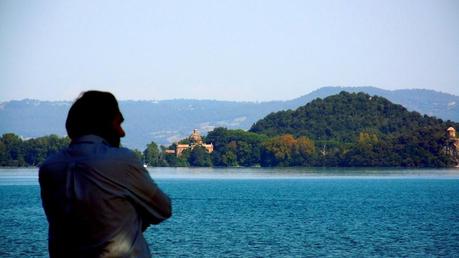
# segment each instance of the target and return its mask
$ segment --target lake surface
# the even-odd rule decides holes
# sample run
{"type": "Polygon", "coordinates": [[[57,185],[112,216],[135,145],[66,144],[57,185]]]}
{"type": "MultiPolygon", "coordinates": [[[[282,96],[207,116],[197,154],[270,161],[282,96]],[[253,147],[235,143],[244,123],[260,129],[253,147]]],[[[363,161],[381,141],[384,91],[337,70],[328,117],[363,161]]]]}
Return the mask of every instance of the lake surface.
{"type": "MultiPolygon", "coordinates": [[[[149,171],[161,188],[172,197],[174,213],[171,219],[157,226],[150,227],[145,234],[155,257],[315,257],[319,256],[342,257],[459,257],[459,169],[445,170],[341,169],[265,169],[261,168],[239,169],[224,169],[154,168],[149,171]]],[[[41,207],[36,169],[0,169],[0,257],[47,256],[47,223],[41,207]]]]}

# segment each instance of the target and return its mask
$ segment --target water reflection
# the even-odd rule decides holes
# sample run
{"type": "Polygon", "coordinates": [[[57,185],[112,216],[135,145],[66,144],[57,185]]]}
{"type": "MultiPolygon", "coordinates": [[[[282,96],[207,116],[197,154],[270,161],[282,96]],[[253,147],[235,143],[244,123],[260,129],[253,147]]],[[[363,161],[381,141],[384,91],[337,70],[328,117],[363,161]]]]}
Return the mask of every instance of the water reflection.
{"type": "MultiPolygon", "coordinates": [[[[405,169],[383,168],[178,168],[160,167],[158,168],[148,168],[150,175],[155,179],[183,179],[187,180],[228,179],[299,179],[367,179],[420,179],[424,178],[431,179],[459,179],[459,169],[405,169]]],[[[38,168],[0,168],[0,185],[38,185],[38,168]]]]}
{"type": "Polygon", "coordinates": [[[0,168],[0,185],[38,185],[38,168],[0,168]]]}
{"type": "Polygon", "coordinates": [[[328,179],[336,179],[340,178],[345,179],[357,179],[361,178],[365,179],[392,178],[428,178],[451,179],[459,179],[459,169],[409,169],[365,168],[149,168],[150,175],[154,178],[161,179],[328,179]]]}

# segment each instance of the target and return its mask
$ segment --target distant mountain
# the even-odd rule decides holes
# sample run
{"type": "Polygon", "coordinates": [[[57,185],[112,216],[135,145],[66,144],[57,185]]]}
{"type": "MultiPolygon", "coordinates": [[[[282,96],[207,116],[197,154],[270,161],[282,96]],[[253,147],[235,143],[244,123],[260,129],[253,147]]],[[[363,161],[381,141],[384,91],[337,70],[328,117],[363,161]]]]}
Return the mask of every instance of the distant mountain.
{"type": "Polygon", "coordinates": [[[430,116],[434,116],[446,120],[459,121],[459,96],[427,89],[412,89],[390,90],[386,90],[369,86],[367,87],[324,87],[310,93],[292,101],[298,104],[297,107],[311,101],[316,98],[324,98],[328,96],[337,94],[342,91],[353,93],[363,92],[372,95],[380,96],[385,98],[396,104],[399,104],[405,107],[410,111],[416,111],[422,114],[426,114],[430,116]]]}
{"type": "MultiPolygon", "coordinates": [[[[166,145],[189,135],[193,129],[198,129],[204,134],[216,127],[226,127],[230,129],[248,129],[258,120],[275,111],[294,109],[307,103],[316,98],[323,98],[343,91],[356,92],[365,92],[371,95],[383,96],[393,102],[424,114],[429,114],[447,120],[459,121],[459,97],[430,90],[405,90],[389,91],[371,87],[324,87],[301,97],[287,101],[251,102],[220,101],[210,100],[191,100],[183,99],[156,101],[121,101],[120,106],[126,119],[124,126],[128,135],[121,141],[126,146],[140,149],[144,149],[146,144],[152,141],[166,145]]],[[[67,113],[71,103],[63,101],[43,101],[26,99],[18,101],[11,101],[0,103],[0,134],[12,132],[26,138],[43,136],[49,134],[66,135],[64,124],[67,113]]]]}
{"type": "MultiPolygon", "coordinates": [[[[126,137],[121,140],[123,145],[143,150],[148,143],[152,141],[161,144],[170,144],[189,135],[193,129],[198,129],[204,134],[216,127],[237,128],[248,129],[258,119],[273,111],[281,110],[289,106],[287,102],[281,101],[264,102],[260,103],[252,102],[240,102],[205,100],[192,100],[179,99],[175,100],[153,101],[120,101],[120,107],[125,118],[123,126],[127,133],[126,137]]],[[[65,118],[72,102],[61,102],[43,101],[26,99],[26,100],[4,102],[0,104],[0,134],[12,132],[26,138],[38,137],[50,134],[56,134],[62,136],[66,135],[65,126],[65,118]]]]}

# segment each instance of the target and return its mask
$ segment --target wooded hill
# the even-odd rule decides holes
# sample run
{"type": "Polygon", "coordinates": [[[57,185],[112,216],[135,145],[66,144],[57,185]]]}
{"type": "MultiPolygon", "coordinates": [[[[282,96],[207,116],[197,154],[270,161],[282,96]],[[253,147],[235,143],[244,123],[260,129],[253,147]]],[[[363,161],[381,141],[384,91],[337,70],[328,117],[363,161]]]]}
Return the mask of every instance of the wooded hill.
{"type": "MultiPolygon", "coordinates": [[[[156,158],[146,156],[147,163],[154,165],[185,166],[302,166],[379,167],[448,167],[457,165],[458,157],[447,153],[446,149],[451,147],[451,142],[446,133],[447,128],[452,127],[459,128],[459,124],[408,111],[403,106],[394,104],[384,98],[363,93],[352,93],[343,92],[323,99],[319,98],[297,109],[272,113],[255,123],[249,131],[216,128],[207,135],[205,142],[214,144],[214,151],[210,155],[202,148],[195,147],[186,151],[179,157],[168,155],[156,158]]],[[[173,144],[170,148],[175,149],[173,144]]]]}
{"type": "Polygon", "coordinates": [[[307,137],[313,140],[323,157],[318,159],[316,165],[363,166],[447,166],[451,165],[449,158],[441,152],[447,142],[446,129],[451,126],[459,129],[459,124],[412,112],[407,111],[403,106],[394,104],[384,98],[363,93],[353,93],[341,92],[340,94],[331,96],[324,99],[317,99],[295,110],[289,110],[272,113],[257,122],[251,127],[250,132],[274,136],[290,134],[296,137],[307,137]]]}
{"type": "MultiPolygon", "coordinates": [[[[255,123],[250,130],[251,132],[262,133],[270,136],[284,134],[291,134],[297,136],[306,136],[316,140],[335,140],[341,142],[352,142],[356,140],[360,132],[365,132],[375,134],[378,136],[408,134],[422,128],[436,126],[446,126],[453,123],[445,123],[440,119],[435,118],[420,114],[416,112],[408,112],[403,106],[394,104],[384,98],[376,96],[372,96],[362,93],[353,93],[341,92],[340,94],[331,96],[324,99],[319,98],[309,103],[294,110],[281,111],[272,113],[255,123]]],[[[442,132],[447,129],[445,127],[442,132]]]]}
{"type": "MultiPolygon", "coordinates": [[[[285,101],[251,102],[222,101],[210,100],[187,100],[183,99],[152,101],[120,101],[120,107],[125,119],[123,126],[126,131],[126,137],[122,139],[122,144],[130,148],[144,149],[147,144],[153,141],[159,144],[169,145],[189,135],[193,129],[198,129],[203,135],[218,127],[247,130],[257,121],[272,112],[290,109],[295,109],[317,98],[323,98],[340,93],[341,91],[354,92],[364,92],[368,94],[381,96],[397,104],[401,104],[409,110],[418,112],[446,120],[448,119],[459,122],[459,96],[430,90],[415,89],[393,90],[385,90],[373,87],[323,87],[300,97],[285,101]]],[[[55,101],[21,100],[0,103],[0,135],[7,133],[14,133],[25,139],[39,137],[52,134],[66,136],[65,125],[66,116],[71,104],[71,101],[55,101]]]]}
{"type": "MultiPolygon", "coordinates": [[[[456,141],[447,137],[446,128],[453,127],[459,130],[459,124],[451,121],[446,121],[414,112],[410,112],[402,106],[394,104],[384,98],[363,93],[352,93],[343,92],[323,99],[318,98],[309,103],[294,110],[280,111],[268,115],[254,124],[249,131],[219,127],[211,131],[202,140],[207,143],[212,143],[215,150],[211,153],[201,146],[186,150],[178,157],[174,154],[165,154],[166,149],[175,150],[175,143],[168,147],[151,142],[143,152],[135,150],[136,155],[147,165],[154,166],[259,166],[267,167],[282,166],[374,167],[447,167],[456,166],[459,160],[459,151],[451,144],[456,141]]],[[[47,157],[68,144],[69,139],[51,136],[25,140],[14,134],[4,134],[0,139],[0,166],[37,166],[47,157]]],[[[190,143],[185,138],[181,143],[190,143]]]]}

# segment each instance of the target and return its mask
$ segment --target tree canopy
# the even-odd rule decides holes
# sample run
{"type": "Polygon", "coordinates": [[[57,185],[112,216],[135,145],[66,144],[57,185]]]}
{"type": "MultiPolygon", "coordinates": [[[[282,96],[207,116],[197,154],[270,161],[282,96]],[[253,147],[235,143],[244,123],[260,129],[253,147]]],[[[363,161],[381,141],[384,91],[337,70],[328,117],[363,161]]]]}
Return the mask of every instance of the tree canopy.
{"type": "MultiPolygon", "coordinates": [[[[400,105],[396,105],[381,97],[358,93],[342,93],[322,99],[317,99],[297,109],[272,113],[257,122],[247,131],[238,129],[216,128],[203,138],[204,142],[213,144],[213,152],[209,153],[206,148],[197,145],[185,150],[179,155],[166,153],[165,150],[175,150],[176,144],[165,147],[152,142],[148,144],[143,152],[135,150],[136,155],[148,166],[222,166],[226,167],[243,166],[343,166],[347,167],[362,166],[395,167],[445,167],[457,165],[458,157],[454,157],[445,150],[451,142],[445,132],[448,127],[459,128],[459,124],[451,121],[446,121],[414,112],[410,112],[400,105]]],[[[68,137],[61,138],[55,135],[25,140],[14,134],[8,133],[0,137],[0,166],[37,166],[49,156],[69,144],[68,137]]],[[[189,144],[189,139],[183,139],[180,143],[189,144]]]]}

